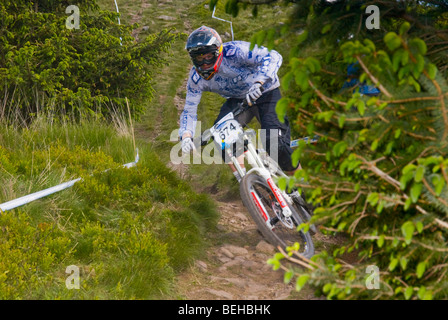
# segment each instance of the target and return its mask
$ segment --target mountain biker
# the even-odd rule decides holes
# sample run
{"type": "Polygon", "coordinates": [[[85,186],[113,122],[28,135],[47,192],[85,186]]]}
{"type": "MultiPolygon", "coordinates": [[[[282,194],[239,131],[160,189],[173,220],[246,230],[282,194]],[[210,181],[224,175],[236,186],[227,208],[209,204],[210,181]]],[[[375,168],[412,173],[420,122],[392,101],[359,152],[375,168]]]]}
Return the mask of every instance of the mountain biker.
{"type": "MultiPolygon", "coordinates": [[[[186,49],[189,53],[194,65],[190,71],[187,86],[187,92],[185,105],[180,117],[179,137],[182,141],[182,153],[190,153],[194,148],[193,140],[197,118],[197,109],[203,91],[215,92],[228,99],[222,106],[215,123],[232,110],[237,104],[245,99],[251,107],[248,111],[240,115],[237,119],[242,125],[247,124],[255,115],[266,135],[264,146],[267,152],[271,155],[271,136],[271,132],[278,132],[278,163],[285,172],[294,172],[298,166],[293,166],[291,159],[292,150],[290,146],[290,126],[286,116],[284,123],[280,122],[275,111],[276,103],[281,97],[279,88],[280,84],[277,72],[282,63],[282,56],[276,51],[256,46],[250,51],[250,42],[234,41],[223,43],[218,33],[212,28],[202,26],[191,33],[187,41],[186,49]]],[[[230,165],[235,176],[240,182],[240,177],[234,166],[230,165]]]]}

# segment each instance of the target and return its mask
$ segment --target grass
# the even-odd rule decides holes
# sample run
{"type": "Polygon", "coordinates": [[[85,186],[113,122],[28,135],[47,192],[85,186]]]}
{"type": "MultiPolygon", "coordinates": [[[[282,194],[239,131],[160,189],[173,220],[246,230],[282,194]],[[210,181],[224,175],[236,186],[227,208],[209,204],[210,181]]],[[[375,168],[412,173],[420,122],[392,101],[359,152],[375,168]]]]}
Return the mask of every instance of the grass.
{"type": "Polygon", "coordinates": [[[119,135],[120,130],[115,125],[91,120],[79,124],[47,125],[43,121],[21,130],[5,125],[0,126],[0,155],[2,192],[0,196],[0,203],[58,184],[76,177],[83,177],[82,182],[67,190],[4,213],[0,216],[2,229],[0,237],[0,299],[154,299],[169,293],[175,274],[185,268],[193,258],[201,254],[205,244],[201,236],[207,230],[214,227],[217,215],[213,202],[206,196],[195,193],[186,182],[181,180],[162,163],[147,143],[137,140],[141,158],[136,168],[122,168],[121,164],[134,161],[133,142],[130,135],[119,135]],[[84,270],[81,274],[81,289],[72,291],[65,288],[65,267],[75,265],[84,270]]]}

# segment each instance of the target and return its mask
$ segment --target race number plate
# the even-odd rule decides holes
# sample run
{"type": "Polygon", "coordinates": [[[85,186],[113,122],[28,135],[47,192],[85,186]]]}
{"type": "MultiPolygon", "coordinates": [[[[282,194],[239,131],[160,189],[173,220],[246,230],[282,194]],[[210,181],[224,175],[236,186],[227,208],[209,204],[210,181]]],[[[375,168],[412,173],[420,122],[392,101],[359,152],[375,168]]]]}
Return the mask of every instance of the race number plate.
{"type": "Polygon", "coordinates": [[[240,124],[235,120],[231,119],[226,121],[220,122],[215,126],[215,130],[213,134],[215,142],[221,145],[222,150],[238,141],[239,135],[243,133],[240,124]]]}

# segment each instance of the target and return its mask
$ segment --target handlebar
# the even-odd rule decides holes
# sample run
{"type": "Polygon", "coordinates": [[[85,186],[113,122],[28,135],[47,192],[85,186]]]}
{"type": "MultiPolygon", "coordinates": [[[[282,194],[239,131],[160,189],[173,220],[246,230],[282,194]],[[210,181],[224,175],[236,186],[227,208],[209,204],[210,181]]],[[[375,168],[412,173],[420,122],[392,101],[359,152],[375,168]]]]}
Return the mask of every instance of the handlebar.
{"type": "MultiPolygon", "coordinates": [[[[196,147],[200,146],[204,146],[208,144],[213,137],[211,132],[210,129],[212,129],[215,125],[215,124],[209,129],[207,129],[198,137],[194,139],[193,138],[193,142],[196,147]]],[[[233,114],[235,118],[239,115],[246,111],[251,107],[247,102],[245,99],[244,99],[235,106],[228,114],[233,113],[233,114]]],[[[223,117],[227,116],[227,114],[223,117]]]]}
{"type": "MultiPolygon", "coordinates": [[[[235,118],[239,115],[247,110],[251,107],[256,104],[256,101],[252,102],[252,104],[249,104],[245,98],[241,100],[243,101],[237,103],[236,107],[235,107],[228,113],[233,113],[233,114],[235,118]]],[[[194,139],[193,138],[193,142],[196,147],[203,146],[207,145],[212,138],[213,137],[210,131],[214,126],[215,124],[210,129],[206,129],[201,135],[201,136],[194,139]]],[[[260,88],[261,92],[263,92],[265,88],[261,87],[260,88]]],[[[224,117],[227,116],[226,114],[224,117]]]]}

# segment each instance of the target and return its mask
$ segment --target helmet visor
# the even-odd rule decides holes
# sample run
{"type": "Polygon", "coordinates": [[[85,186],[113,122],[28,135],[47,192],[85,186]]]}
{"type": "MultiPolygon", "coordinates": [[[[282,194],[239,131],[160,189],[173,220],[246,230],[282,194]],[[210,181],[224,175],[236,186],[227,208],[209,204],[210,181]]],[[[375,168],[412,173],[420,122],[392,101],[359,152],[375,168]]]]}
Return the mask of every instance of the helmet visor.
{"type": "Polygon", "coordinates": [[[213,65],[216,63],[218,56],[217,51],[218,50],[215,49],[211,50],[202,50],[189,53],[195,66],[200,67],[198,66],[207,65],[213,65]]]}

